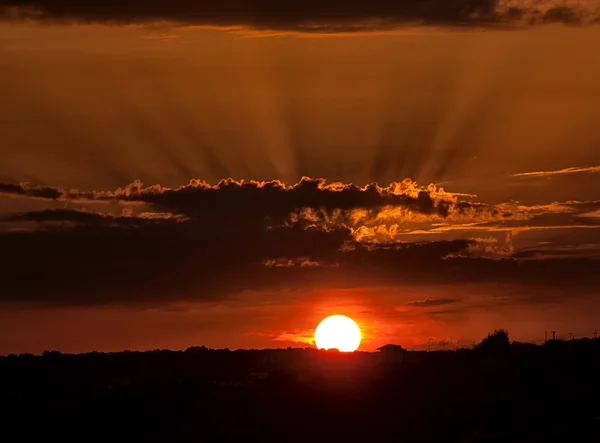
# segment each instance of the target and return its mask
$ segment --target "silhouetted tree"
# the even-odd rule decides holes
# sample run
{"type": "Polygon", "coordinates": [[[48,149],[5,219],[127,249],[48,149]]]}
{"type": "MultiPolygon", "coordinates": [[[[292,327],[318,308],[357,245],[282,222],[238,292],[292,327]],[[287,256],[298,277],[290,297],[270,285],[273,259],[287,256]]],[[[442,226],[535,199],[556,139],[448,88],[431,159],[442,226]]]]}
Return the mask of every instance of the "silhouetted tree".
{"type": "Polygon", "coordinates": [[[475,347],[475,351],[482,354],[491,355],[502,355],[507,354],[510,350],[510,345],[509,334],[505,329],[494,330],[494,333],[490,334],[486,337],[475,347]]]}

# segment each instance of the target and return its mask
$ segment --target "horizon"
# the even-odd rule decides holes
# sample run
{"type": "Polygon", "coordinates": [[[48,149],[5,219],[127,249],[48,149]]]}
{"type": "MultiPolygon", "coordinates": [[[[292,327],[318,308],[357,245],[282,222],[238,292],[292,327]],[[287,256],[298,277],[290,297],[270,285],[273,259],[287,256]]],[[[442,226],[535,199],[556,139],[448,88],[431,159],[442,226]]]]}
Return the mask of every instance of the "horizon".
{"type": "MultiPolygon", "coordinates": [[[[18,354],[14,354],[0,355],[0,357],[5,358],[13,356],[19,356],[32,355],[38,357],[50,353],[58,352],[62,355],[84,355],[97,353],[104,354],[136,353],[159,352],[186,352],[191,350],[204,349],[207,351],[220,352],[241,352],[246,351],[251,352],[274,351],[313,351],[325,354],[342,354],[346,355],[361,354],[382,354],[379,348],[387,346],[401,347],[403,351],[410,352],[453,352],[467,350],[473,350],[479,346],[483,340],[498,332],[503,330],[497,329],[470,345],[453,345],[449,342],[446,347],[436,343],[435,346],[412,348],[406,348],[399,344],[395,343],[387,343],[376,349],[367,350],[359,349],[352,351],[341,351],[335,348],[329,349],[323,349],[315,346],[295,347],[290,346],[286,347],[266,348],[213,348],[202,345],[192,345],[185,348],[177,349],[160,348],[150,349],[94,350],[78,352],[63,352],[59,349],[47,349],[41,352],[37,353],[26,352],[18,354]]],[[[594,331],[593,336],[581,336],[577,337],[567,334],[567,339],[560,336],[556,338],[549,338],[541,341],[521,341],[509,339],[511,344],[542,346],[556,342],[566,342],[582,340],[598,340],[597,331],[594,331]]]]}

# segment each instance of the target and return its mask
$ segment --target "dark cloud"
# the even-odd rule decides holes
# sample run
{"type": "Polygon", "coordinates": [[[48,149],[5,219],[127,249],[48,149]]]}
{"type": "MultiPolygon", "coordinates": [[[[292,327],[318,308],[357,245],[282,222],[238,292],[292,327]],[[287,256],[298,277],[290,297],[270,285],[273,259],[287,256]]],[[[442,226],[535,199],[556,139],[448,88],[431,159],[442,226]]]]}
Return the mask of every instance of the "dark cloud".
{"type": "MultiPolygon", "coordinates": [[[[283,225],[318,226],[323,229],[353,228],[354,238],[366,243],[397,242],[401,235],[412,234],[392,227],[407,221],[420,222],[417,232],[440,232],[459,229],[462,223],[465,230],[473,230],[551,227],[555,226],[600,225],[597,217],[581,217],[600,208],[599,202],[570,202],[531,206],[522,205],[517,202],[490,205],[473,200],[474,196],[467,194],[453,194],[433,185],[421,186],[409,179],[387,185],[372,183],[364,186],[304,177],[299,182],[289,185],[280,181],[250,181],[227,179],[213,185],[198,179],[191,180],[189,184],[176,188],[169,188],[158,185],[144,186],[139,180],[113,191],[83,191],[19,184],[0,183],[0,193],[83,204],[102,203],[142,204],[156,212],[166,212],[193,219],[205,225],[206,229],[222,228],[224,224],[253,224],[255,229],[283,225]],[[441,220],[453,225],[440,225],[441,220]]],[[[72,217],[88,217],[91,223],[94,219],[90,214],[71,214],[72,217]]],[[[59,218],[58,212],[51,215],[59,218]]],[[[30,214],[34,218],[43,216],[30,214]]]]}
{"type": "Polygon", "coordinates": [[[26,183],[18,184],[0,183],[0,194],[5,194],[37,198],[48,199],[58,199],[63,197],[64,193],[61,189],[49,187],[37,186],[30,185],[26,183]]]}
{"type": "Polygon", "coordinates": [[[50,19],[125,23],[167,20],[187,24],[210,25],[247,25],[262,28],[293,28],[315,24],[341,24],[356,21],[383,19],[395,22],[405,22],[422,21],[434,23],[449,22],[484,22],[496,20],[495,1],[487,0],[437,0],[426,2],[415,0],[396,1],[392,0],[350,0],[342,3],[329,1],[303,0],[290,0],[283,2],[276,0],[211,0],[200,2],[189,0],[151,1],[135,0],[95,0],[84,2],[73,0],[0,0],[1,6],[16,6],[42,12],[44,17],[50,19]]]}
{"type": "Polygon", "coordinates": [[[549,9],[544,13],[543,20],[546,23],[563,23],[573,25],[578,25],[582,23],[583,17],[574,9],[568,6],[564,5],[559,5],[549,9]]]}
{"type": "Polygon", "coordinates": [[[429,316],[439,316],[457,313],[461,311],[454,310],[440,310],[436,311],[429,311],[425,313],[429,316]]]}
{"type": "Polygon", "coordinates": [[[313,179],[305,177],[295,184],[289,185],[279,181],[258,182],[250,181],[223,180],[216,185],[212,185],[200,180],[193,180],[187,185],[177,188],[168,188],[157,185],[145,187],[139,182],[135,182],[124,188],[111,192],[83,192],[74,190],[66,191],[56,188],[23,188],[19,185],[0,184],[0,193],[18,193],[13,189],[22,189],[19,195],[42,198],[44,192],[45,198],[69,200],[144,202],[177,213],[206,220],[218,215],[220,223],[227,218],[237,223],[242,219],[271,217],[280,220],[300,209],[307,208],[323,209],[327,211],[357,209],[376,209],[387,205],[404,207],[413,211],[425,214],[447,215],[455,199],[453,195],[431,186],[426,188],[419,187],[413,182],[409,180],[384,187],[374,183],[362,187],[351,184],[335,183],[328,183],[323,179],[313,179]]]}
{"type": "MultiPolygon", "coordinates": [[[[573,202],[568,206],[555,204],[533,208],[514,205],[485,212],[483,204],[463,205],[457,210],[457,197],[435,187],[421,188],[410,180],[384,187],[374,184],[363,187],[303,178],[299,183],[223,181],[214,186],[194,179],[189,185],[174,189],[157,186],[145,187],[139,182],[115,191],[67,191],[23,185],[2,185],[1,191],[15,196],[64,200],[66,206],[77,200],[81,206],[112,202],[106,209],[126,210],[127,217],[70,208],[44,209],[5,216],[4,223],[38,224],[40,229],[25,232],[6,229],[0,236],[0,250],[11,252],[0,256],[0,300],[56,304],[153,303],[188,300],[201,301],[223,299],[246,290],[291,290],[387,286],[483,283],[553,287],[596,287],[600,282],[600,261],[565,253],[552,260],[538,259],[530,249],[528,257],[515,252],[511,235],[501,244],[493,238],[484,238],[402,242],[394,239],[357,235],[356,226],[334,221],[328,224],[311,222],[314,213],[361,212],[366,217],[383,217],[399,208],[411,217],[418,216],[417,224],[432,224],[431,218],[456,223],[467,223],[470,217],[502,217],[509,212],[523,223],[546,211],[590,211],[590,205],[573,202]],[[299,217],[300,209],[312,208],[301,223],[286,223],[291,214],[299,217]],[[480,248],[494,249],[494,260],[481,255],[480,248]]],[[[411,303],[415,307],[440,306],[453,303],[454,299],[426,300],[411,303]]],[[[535,223],[551,223],[540,216],[535,223]]],[[[391,227],[385,233],[401,231],[391,227]]]]}
{"type": "Polygon", "coordinates": [[[516,2],[508,0],[434,0],[430,1],[414,0],[351,0],[343,2],[308,0],[213,0],[199,2],[190,0],[151,1],[135,0],[92,0],[88,1],[68,0],[0,0],[0,7],[4,8],[6,17],[83,22],[118,23],[122,24],[167,21],[187,25],[243,26],[261,29],[295,30],[305,32],[352,32],[377,29],[390,29],[403,24],[456,25],[491,25],[523,21],[527,23],[557,23],[578,24],[598,19],[594,9],[585,5],[574,5],[566,0],[542,2],[531,0],[516,2]]]}
{"type": "Polygon", "coordinates": [[[600,260],[600,244],[581,244],[577,245],[553,246],[540,246],[519,251],[512,254],[512,258],[523,259],[534,259],[538,260],[543,259],[553,259],[576,258],[600,260]]]}
{"type": "Polygon", "coordinates": [[[408,306],[419,307],[429,307],[440,306],[455,303],[459,301],[455,299],[438,299],[434,300],[430,299],[426,299],[424,300],[411,302],[407,304],[408,306]]]}
{"type": "Polygon", "coordinates": [[[195,179],[188,185],[175,189],[156,186],[145,188],[140,184],[135,183],[124,189],[115,193],[115,197],[125,201],[139,201],[151,204],[190,216],[210,217],[212,213],[228,217],[269,217],[281,219],[302,208],[312,208],[323,209],[327,211],[357,209],[376,209],[387,205],[402,206],[414,211],[426,214],[437,214],[444,216],[448,214],[448,208],[453,199],[451,195],[438,192],[437,188],[419,188],[412,182],[393,183],[385,188],[373,183],[362,187],[351,184],[335,183],[328,183],[323,179],[314,179],[306,177],[291,186],[279,181],[266,182],[225,180],[213,186],[195,179]]]}
{"type": "Polygon", "coordinates": [[[95,220],[84,226],[52,228],[30,232],[6,232],[0,234],[0,249],[13,252],[0,256],[0,267],[3,277],[0,281],[0,300],[77,304],[159,302],[174,300],[212,300],[222,298],[245,289],[265,288],[285,282],[272,279],[264,262],[271,257],[303,257],[313,255],[324,257],[349,237],[347,231],[325,232],[315,229],[286,228],[267,231],[250,225],[224,226],[219,230],[207,230],[204,224],[193,221],[173,222],[169,220],[159,220],[151,224],[142,224],[132,229],[100,223],[95,220]]]}
{"type": "Polygon", "coordinates": [[[70,209],[47,209],[43,210],[19,213],[6,217],[1,221],[10,222],[20,222],[27,221],[40,223],[65,222],[75,223],[90,226],[112,226],[133,227],[154,224],[170,218],[174,221],[181,220],[181,218],[175,217],[170,217],[169,214],[146,214],[140,217],[126,216],[115,216],[107,214],[70,209]]]}
{"type": "Polygon", "coordinates": [[[0,267],[3,277],[0,281],[0,299],[6,301],[33,302],[51,304],[148,304],[175,301],[206,301],[226,299],[246,290],[280,291],[359,287],[480,283],[497,283],[573,287],[595,287],[600,281],[600,261],[567,259],[559,260],[489,260],[482,258],[443,258],[467,250],[470,243],[464,240],[405,244],[391,247],[371,248],[358,244],[353,250],[339,251],[341,243],[352,241],[348,230],[323,231],[319,229],[292,227],[258,230],[241,224],[235,228],[208,232],[202,224],[191,220],[177,223],[161,222],[153,225],[133,228],[94,226],[40,230],[32,232],[13,232],[0,234],[0,249],[11,252],[0,257],[0,267]],[[270,259],[275,266],[265,265],[270,259]]]}

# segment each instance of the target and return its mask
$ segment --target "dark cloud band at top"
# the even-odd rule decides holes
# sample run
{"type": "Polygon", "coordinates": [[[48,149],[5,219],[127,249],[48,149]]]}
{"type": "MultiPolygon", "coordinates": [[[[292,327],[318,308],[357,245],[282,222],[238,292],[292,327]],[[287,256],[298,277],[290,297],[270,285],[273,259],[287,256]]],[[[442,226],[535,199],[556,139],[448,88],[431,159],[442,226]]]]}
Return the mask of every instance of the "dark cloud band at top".
{"type": "Polygon", "coordinates": [[[349,0],[344,2],[313,0],[208,0],[204,1],[180,0],[92,0],[88,1],[72,0],[0,0],[0,5],[6,17],[20,18],[32,18],[40,20],[95,23],[118,23],[125,24],[164,21],[187,25],[240,26],[261,29],[291,30],[305,32],[342,32],[354,30],[373,30],[389,28],[404,24],[421,24],[459,26],[470,25],[489,25],[522,22],[531,24],[542,23],[557,23],[578,24],[598,21],[598,11],[584,3],[575,4],[566,0],[554,0],[542,2],[534,0],[429,0],[349,0]]]}
{"type": "Polygon", "coordinates": [[[166,20],[189,24],[234,25],[248,25],[262,27],[294,27],[303,23],[336,23],[379,18],[400,21],[410,21],[453,22],[494,20],[497,3],[493,0],[436,0],[432,1],[408,0],[399,1],[391,0],[351,0],[344,2],[308,0],[289,0],[284,2],[277,0],[209,0],[200,2],[189,0],[156,0],[152,1],[134,0],[94,0],[85,2],[74,0],[1,0],[0,5],[27,8],[32,12],[37,10],[43,18],[99,22],[116,22],[131,23],[142,21],[166,20]]]}

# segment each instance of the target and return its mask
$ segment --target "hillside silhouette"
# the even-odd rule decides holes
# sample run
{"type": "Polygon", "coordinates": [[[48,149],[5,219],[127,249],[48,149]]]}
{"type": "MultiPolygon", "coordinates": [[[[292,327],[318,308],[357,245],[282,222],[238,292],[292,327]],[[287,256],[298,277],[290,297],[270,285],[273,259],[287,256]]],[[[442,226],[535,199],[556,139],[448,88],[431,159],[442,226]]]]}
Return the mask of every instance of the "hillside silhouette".
{"type": "Polygon", "coordinates": [[[36,437],[61,441],[236,442],[246,441],[279,442],[337,441],[344,442],[600,442],[600,339],[551,340],[542,345],[510,342],[507,331],[499,330],[485,338],[472,349],[427,352],[405,350],[400,346],[386,345],[377,352],[343,353],[311,349],[241,350],[233,351],[193,347],[183,351],[166,351],[71,354],[49,351],[40,356],[28,354],[0,358],[3,433],[12,437],[3,441],[28,441],[36,437]]]}

